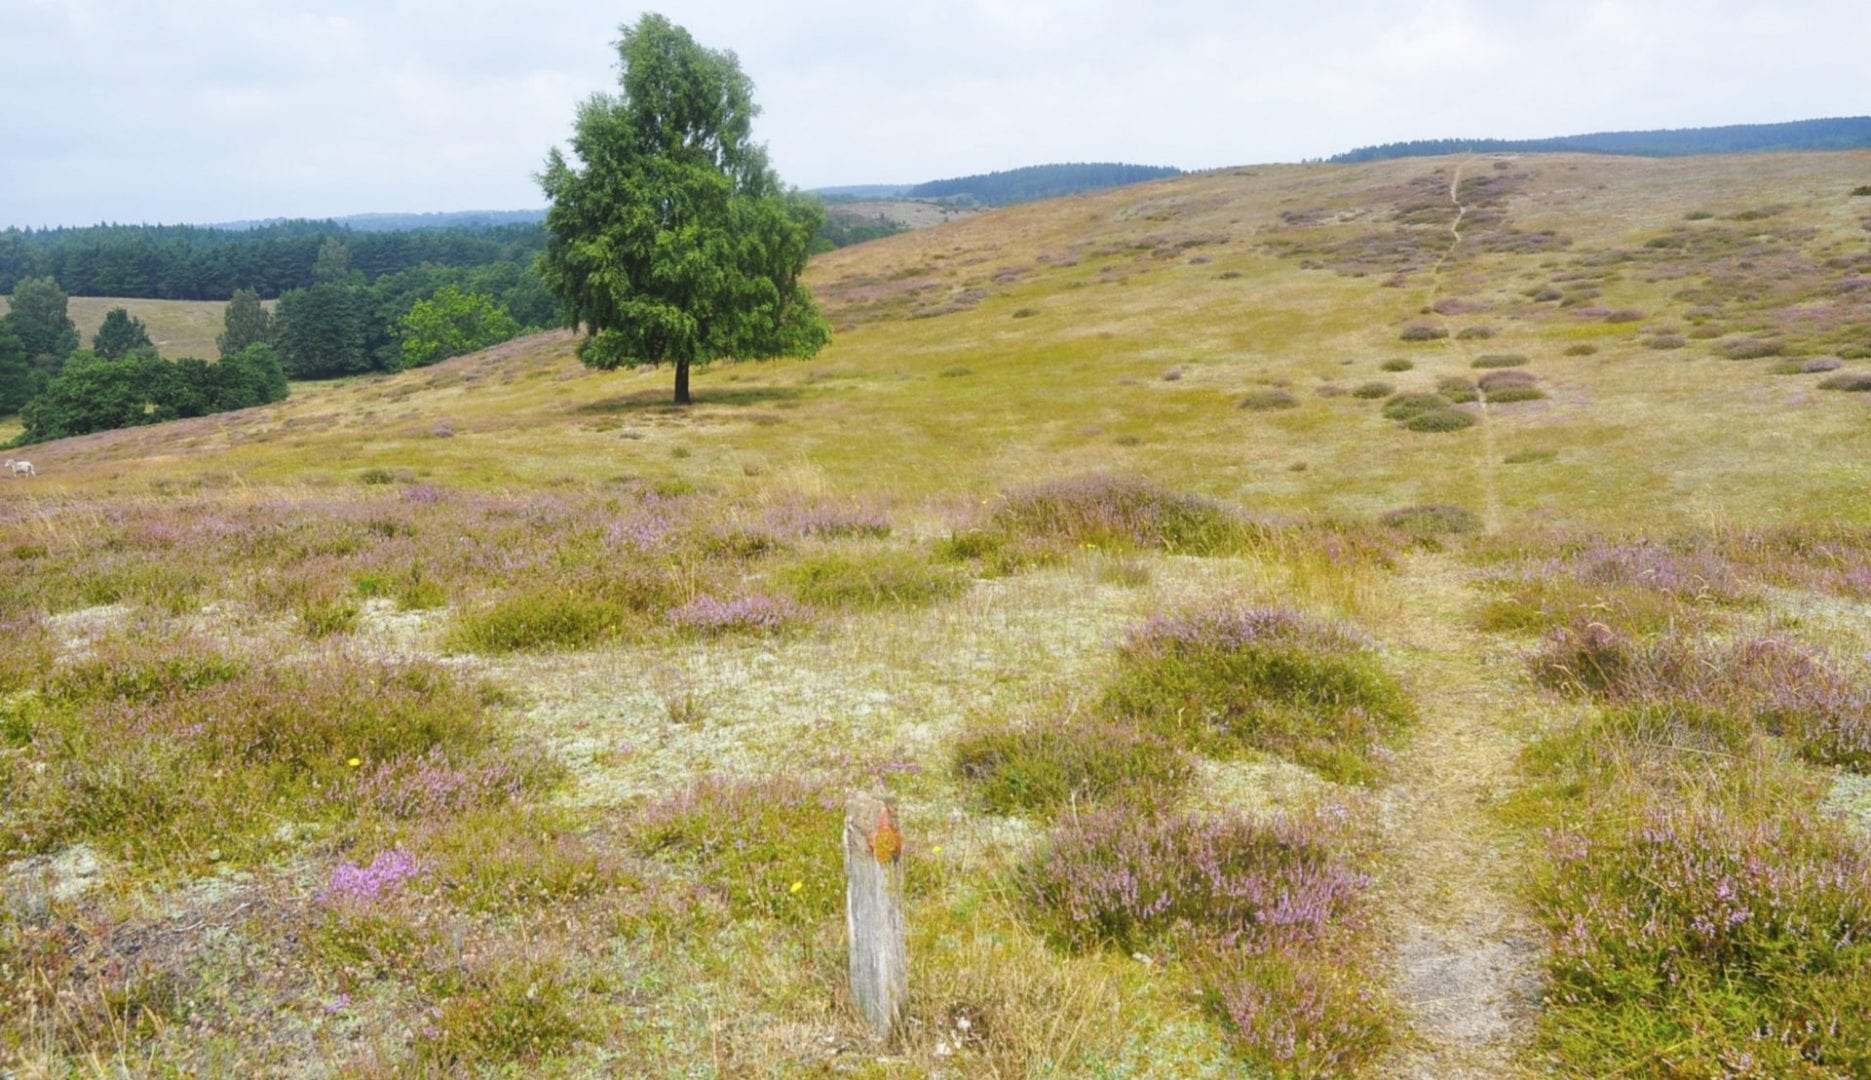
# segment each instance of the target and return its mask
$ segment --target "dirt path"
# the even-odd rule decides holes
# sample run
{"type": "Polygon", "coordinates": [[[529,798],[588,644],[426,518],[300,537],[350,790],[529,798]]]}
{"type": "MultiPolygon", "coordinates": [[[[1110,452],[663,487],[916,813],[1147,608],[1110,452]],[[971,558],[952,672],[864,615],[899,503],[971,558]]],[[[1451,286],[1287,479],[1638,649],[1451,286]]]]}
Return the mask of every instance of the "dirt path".
{"type": "MultiPolygon", "coordinates": [[[[1456,329],[1434,306],[1442,292],[1442,273],[1446,264],[1463,242],[1461,227],[1469,210],[1460,200],[1459,186],[1466,160],[1453,168],[1447,197],[1456,210],[1456,216],[1449,226],[1451,242],[1431,269],[1423,306],[1432,312],[1448,336],[1443,341],[1453,343],[1461,358],[1463,371],[1468,371],[1474,358],[1469,342],[1456,336],[1456,329]]],[[[1486,529],[1492,533],[1500,528],[1501,512],[1495,472],[1499,459],[1486,393],[1477,390],[1481,452],[1477,465],[1478,482],[1483,502],[1482,517],[1486,529]]]]}
{"type": "Polygon", "coordinates": [[[1422,554],[1409,557],[1398,584],[1414,602],[1390,632],[1420,710],[1419,727],[1384,798],[1397,870],[1383,889],[1398,947],[1395,976],[1400,995],[1412,1010],[1413,1039],[1394,1073],[1422,1077],[1495,1077],[1517,1075],[1516,1056],[1526,1037],[1536,996],[1538,950],[1535,933],[1513,895],[1523,865],[1522,838],[1493,819],[1488,809],[1514,785],[1519,742],[1509,724],[1517,700],[1523,700],[1516,663],[1468,622],[1472,589],[1454,556],[1422,554]]]}
{"type": "MultiPolygon", "coordinates": [[[[1514,784],[1519,743],[1508,723],[1519,694],[1516,666],[1469,622],[1473,590],[1454,556],[1421,554],[1406,561],[1398,585],[1412,601],[1393,632],[1420,708],[1419,726],[1385,800],[1397,870],[1384,891],[1397,943],[1395,984],[1412,1013],[1413,1038],[1394,1071],[1410,1077],[1499,1077],[1521,1074],[1517,1056],[1527,1037],[1538,991],[1536,934],[1513,895],[1523,863],[1521,838],[1492,818],[1488,809],[1514,784]]],[[[1484,525],[1490,533],[1500,528],[1501,514],[1495,477],[1498,457],[1485,394],[1480,396],[1478,476],[1484,525]]],[[[1440,299],[1443,267],[1460,246],[1467,209],[1460,201],[1461,165],[1455,166],[1448,195],[1456,210],[1449,246],[1432,269],[1425,307],[1440,299]]],[[[1472,349],[1438,313],[1465,371],[1472,365],[1472,349]]]]}

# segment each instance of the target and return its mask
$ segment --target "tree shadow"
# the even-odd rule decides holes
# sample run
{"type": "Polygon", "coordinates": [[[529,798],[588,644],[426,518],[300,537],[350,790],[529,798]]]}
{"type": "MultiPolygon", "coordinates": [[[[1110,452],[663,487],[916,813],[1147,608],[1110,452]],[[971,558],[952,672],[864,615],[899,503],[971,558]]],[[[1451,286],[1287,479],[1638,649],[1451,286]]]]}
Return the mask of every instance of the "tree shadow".
{"type": "Polygon", "coordinates": [[[692,405],[676,406],[671,399],[670,389],[642,390],[586,403],[576,407],[573,412],[583,415],[622,415],[640,413],[660,413],[677,414],[705,406],[739,407],[797,400],[804,396],[804,391],[795,387],[744,387],[697,389],[692,394],[692,405]]]}

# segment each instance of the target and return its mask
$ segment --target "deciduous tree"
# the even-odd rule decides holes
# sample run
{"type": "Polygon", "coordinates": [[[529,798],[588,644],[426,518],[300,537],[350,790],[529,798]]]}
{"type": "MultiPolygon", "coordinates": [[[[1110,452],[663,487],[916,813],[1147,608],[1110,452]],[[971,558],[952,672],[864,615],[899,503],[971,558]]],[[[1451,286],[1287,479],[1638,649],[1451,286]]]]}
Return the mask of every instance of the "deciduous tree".
{"type": "Polygon", "coordinates": [[[503,307],[490,297],[477,293],[465,293],[451,284],[438,290],[428,299],[416,301],[400,322],[402,367],[424,366],[450,357],[462,355],[510,339],[519,333],[519,325],[503,307]]]}
{"type": "Polygon", "coordinates": [[[54,374],[78,348],[79,336],[68,312],[68,296],[52,277],[22,279],[18,282],[11,297],[9,317],[32,362],[47,375],[54,374]]]}
{"type": "Polygon", "coordinates": [[[753,88],[732,52],[706,49],[662,15],[648,14],[622,30],[620,94],[596,94],[579,108],[571,147],[576,164],[554,148],[539,181],[550,200],[547,247],[539,262],[541,277],[587,333],[578,350],[584,363],[602,369],[669,363],[675,367],[675,402],[688,404],[690,367],[708,362],[812,355],[829,340],[829,330],[800,278],[822,211],[816,203],[782,188],[762,146],[752,142],[753,88]]]}

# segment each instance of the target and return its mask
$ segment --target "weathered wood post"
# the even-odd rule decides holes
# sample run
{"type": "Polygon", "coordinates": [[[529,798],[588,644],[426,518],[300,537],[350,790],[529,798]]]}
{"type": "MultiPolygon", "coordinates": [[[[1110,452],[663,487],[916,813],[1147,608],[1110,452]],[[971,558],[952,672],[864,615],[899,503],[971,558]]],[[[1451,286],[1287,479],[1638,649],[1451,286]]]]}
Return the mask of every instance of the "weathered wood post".
{"type": "Polygon", "coordinates": [[[889,1042],[902,1015],[907,995],[906,929],[903,910],[902,836],[894,821],[894,802],[878,794],[857,791],[848,797],[844,839],[844,859],[847,878],[847,918],[850,986],[854,999],[879,1042],[889,1042]]]}

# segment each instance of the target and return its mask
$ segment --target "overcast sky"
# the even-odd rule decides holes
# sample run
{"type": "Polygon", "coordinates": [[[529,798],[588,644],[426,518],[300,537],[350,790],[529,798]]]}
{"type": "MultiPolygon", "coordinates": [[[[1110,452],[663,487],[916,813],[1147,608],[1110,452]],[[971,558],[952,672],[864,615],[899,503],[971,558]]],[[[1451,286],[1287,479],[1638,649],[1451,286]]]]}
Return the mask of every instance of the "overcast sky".
{"type": "MultiPolygon", "coordinates": [[[[785,181],[804,187],[923,180],[1051,161],[1115,160],[1196,168],[1319,157],[1368,143],[1446,136],[1532,137],[1600,130],[1762,122],[1871,113],[1871,18],[1863,0],[1371,0],[1367,2],[1222,0],[904,0],[764,2],[669,0],[657,7],[709,46],[737,51],[764,110],[756,129],[785,181]]],[[[365,212],[527,208],[544,202],[533,180],[548,147],[565,139],[576,102],[615,85],[616,31],[643,8],[572,0],[0,0],[0,225],[202,221],[365,212]]]]}

